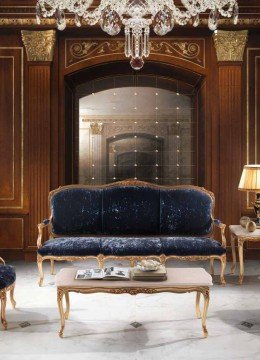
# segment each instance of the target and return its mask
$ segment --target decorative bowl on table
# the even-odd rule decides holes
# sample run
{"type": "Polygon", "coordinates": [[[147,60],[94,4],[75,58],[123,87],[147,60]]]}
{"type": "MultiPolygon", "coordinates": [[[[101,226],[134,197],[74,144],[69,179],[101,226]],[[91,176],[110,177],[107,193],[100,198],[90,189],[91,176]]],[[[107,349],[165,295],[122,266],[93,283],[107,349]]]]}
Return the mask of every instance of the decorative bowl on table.
{"type": "Polygon", "coordinates": [[[158,270],[161,264],[161,263],[155,260],[143,260],[137,263],[137,268],[142,271],[154,271],[158,270]]]}

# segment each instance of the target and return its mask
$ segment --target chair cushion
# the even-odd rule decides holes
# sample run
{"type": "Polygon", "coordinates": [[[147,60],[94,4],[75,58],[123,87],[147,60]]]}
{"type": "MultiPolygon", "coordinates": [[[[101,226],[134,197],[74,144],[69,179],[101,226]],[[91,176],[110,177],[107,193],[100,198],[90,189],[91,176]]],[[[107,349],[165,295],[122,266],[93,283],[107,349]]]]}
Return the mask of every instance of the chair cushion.
{"type": "Polygon", "coordinates": [[[195,255],[199,256],[216,255],[221,255],[225,253],[226,249],[222,247],[218,241],[209,238],[191,237],[166,237],[161,239],[162,251],[166,256],[170,255],[183,256],[191,256],[195,255]]]}
{"type": "Polygon", "coordinates": [[[16,279],[16,275],[15,271],[13,267],[8,265],[0,265],[0,289],[3,289],[9,286],[13,283],[14,283],[16,279]]]}
{"type": "Polygon", "coordinates": [[[69,237],[65,238],[59,238],[51,239],[45,242],[42,247],[38,249],[38,253],[43,256],[85,256],[89,255],[96,256],[100,253],[100,239],[97,237],[69,237]]]}
{"type": "Polygon", "coordinates": [[[142,236],[159,234],[160,213],[159,190],[148,187],[126,186],[117,187],[107,188],[103,190],[103,234],[114,235],[133,235],[142,236]]]}
{"type": "Polygon", "coordinates": [[[101,250],[102,254],[106,255],[125,256],[138,255],[142,256],[155,255],[161,254],[161,242],[159,238],[155,237],[108,237],[110,238],[105,238],[101,240],[101,250]]]}

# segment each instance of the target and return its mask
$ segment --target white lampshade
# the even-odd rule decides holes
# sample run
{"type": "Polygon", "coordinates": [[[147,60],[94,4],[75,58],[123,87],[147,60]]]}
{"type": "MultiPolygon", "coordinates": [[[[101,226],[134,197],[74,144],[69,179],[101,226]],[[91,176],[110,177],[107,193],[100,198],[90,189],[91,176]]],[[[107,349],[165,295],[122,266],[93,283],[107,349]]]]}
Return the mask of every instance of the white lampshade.
{"type": "Polygon", "coordinates": [[[255,164],[257,165],[245,165],[243,169],[243,170],[239,184],[238,189],[244,191],[249,191],[260,192],[260,164],[255,164]]]}

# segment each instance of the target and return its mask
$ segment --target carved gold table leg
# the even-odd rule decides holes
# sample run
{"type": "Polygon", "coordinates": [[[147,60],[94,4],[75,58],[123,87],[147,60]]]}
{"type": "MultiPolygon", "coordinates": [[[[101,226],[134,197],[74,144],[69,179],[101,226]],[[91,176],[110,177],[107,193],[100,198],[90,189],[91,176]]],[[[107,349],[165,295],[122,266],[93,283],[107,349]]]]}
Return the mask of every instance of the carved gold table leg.
{"type": "Polygon", "coordinates": [[[1,320],[4,330],[7,330],[6,312],[6,290],[2,290],[1,292],[0,290],[1,307],[1,320]]]}
{"type": "Polygon", "coordinates": [[[206,322],[207,314],[209,303],[209,290],[207,290],[203,292],[204,300],[204,307],[202,317],[202,326],[205,339],[207,336],[208,338],[208,331],[206,326],[206,322]]]}
{"type": "Polygon", "coordinates": [[[50,260],[51,266],[51,275],[55,275],[55,267],[54,260],[52,259],[50,260]]]}
{"type": "Polygon", "coordinates": [[[211,258],[210,261],[210,272],[211,276],[214,276],[214,258],[211,258]]]}
{"type": "Polygon", "coordinates": [[[65,293],[66,306],[65,319],[67,320],[69,316],[70,310],[70,302],[69,293],[67,290],[65,293]]]}
{"type": "Polygon", "coordinates": [[[235,243],[236,238],[231,232],[231,241],[232,255],[232,259],[231,274],[234,274],[235,273],[236,263],[236,258],[235,243]]]}
{"type": "Polygon", "coordinates": [[[13,285],[10,290],[10,300],[14,309],[15,309],[16,305],[16,301],[14,299],[14,287],[16,286],[13,285]]]}
{"type": "Polygon", "coordinates": [[[63,335],[65,326],[65,316],[62,302],[64,293],[62,289],[61,291],[58,287],[57,292],[57,299],[58,305],[60,316],[61,327],[59,333],[59,335],[62,339],[63,335]]]}
{"type": "Polygon", "coordinates": [[[196,314],[198,319],[201,318],[200,303],[200,298],[201,294],[202,293],[198,292],[196,294],[196,314]]]}
{"type": "Polygon", "coordinates": [[[239,238],[238,239],[238,247],[239,257],[240,269],[239,280],[239,284],[241,284],[243,283],[244,273],[244,267],[243,250],[244,240],[239,238]]]}

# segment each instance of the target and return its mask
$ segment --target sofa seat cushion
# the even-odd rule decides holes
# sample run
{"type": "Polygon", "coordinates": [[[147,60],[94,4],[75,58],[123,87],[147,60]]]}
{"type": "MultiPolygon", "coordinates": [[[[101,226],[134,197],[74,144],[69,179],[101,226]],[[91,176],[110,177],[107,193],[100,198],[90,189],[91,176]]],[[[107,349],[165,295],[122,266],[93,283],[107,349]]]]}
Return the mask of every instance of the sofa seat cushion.
{"type": "Polygon", "coordinates": [[[38,249],[38,253],[42,256],[85,256],[89,255],[96,256],[100,253],[100,237],[65,237],[63,238],[59,238],[51,239],[45,242],[42,247],[38,249]]]}
{"type": "Polygon", "coordinates": [[[105,255],[122,256],[137,256],[160,255],[162,252],[162,248],[160,239],[156,237],[109,237],[101,240],[101,253],[105,255]]]}
{"type": "Polygon", "coordinates": [[[197,256],[218,255],[223,255],[226,251],[226,249],[222,247],[219,242],[210,238],[196,237],[166,237],[162,238],[161,237],[162,251],[166,256],[172,255],[181,256],[197,256]]]}
{"type": "Polygon", "coordinates": [[[15,282],[16,278],[16,276],[15,271],[13,267],[8,265],[0,265],[0,289],[3,289],[9,286],[15,282]]]}

